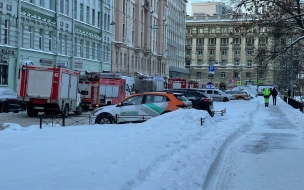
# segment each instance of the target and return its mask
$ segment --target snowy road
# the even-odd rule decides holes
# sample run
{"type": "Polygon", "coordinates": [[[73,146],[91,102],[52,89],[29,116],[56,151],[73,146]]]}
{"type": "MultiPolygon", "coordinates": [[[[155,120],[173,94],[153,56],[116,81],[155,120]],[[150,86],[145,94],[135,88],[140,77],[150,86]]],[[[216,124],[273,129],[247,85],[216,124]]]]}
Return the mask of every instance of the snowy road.
{"type": "Polygon", "coordinates": [[[304,185],[304,179],[303,181],[304,172],[303,168],[304,164],[304,160],[303,133],[289,121],[285,115],[281,110],[279,106],[275,106],[271,105],[267,108],[261,104],[257,112],[252,118],[252,124],[247,132],[241,135],[232,142],[227,144],[223,152],[205,181],[203,190],[254,190],[258,189],[277,190],[284,190],[289,189],[298,190],[303,189],[304,185]],[[265,118],[266,114],[268,119],[258,119],[265,118]]]}

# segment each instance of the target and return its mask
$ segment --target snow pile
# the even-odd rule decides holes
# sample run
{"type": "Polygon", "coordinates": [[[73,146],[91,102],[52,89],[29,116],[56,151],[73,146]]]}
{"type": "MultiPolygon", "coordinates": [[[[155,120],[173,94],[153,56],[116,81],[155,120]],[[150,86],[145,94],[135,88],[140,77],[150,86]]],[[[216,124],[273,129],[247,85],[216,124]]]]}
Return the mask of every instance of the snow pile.
{"type": "Polygon", "coordinates": [[[1,128],[6,131],[26,131],[26,128],[23,127],[18,124],[14,123],[3,123],[3,124],[1,128]]]}

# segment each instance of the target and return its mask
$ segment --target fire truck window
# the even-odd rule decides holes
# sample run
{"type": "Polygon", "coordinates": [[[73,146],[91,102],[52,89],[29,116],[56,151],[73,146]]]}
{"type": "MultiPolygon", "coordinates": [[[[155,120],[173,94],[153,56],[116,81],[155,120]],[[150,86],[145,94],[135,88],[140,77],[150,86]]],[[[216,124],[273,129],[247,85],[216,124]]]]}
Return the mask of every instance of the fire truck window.
{"type": "Polygon", "coordinates": [[[123,83],[122,82],[121,89],[122,92],[125,91],[125,85],[127,84],[123,83]]]}
{"type": "Polygon", "coordinates": [[[219,94],[218,91],[214,91],[214,94],[219,94]]]}

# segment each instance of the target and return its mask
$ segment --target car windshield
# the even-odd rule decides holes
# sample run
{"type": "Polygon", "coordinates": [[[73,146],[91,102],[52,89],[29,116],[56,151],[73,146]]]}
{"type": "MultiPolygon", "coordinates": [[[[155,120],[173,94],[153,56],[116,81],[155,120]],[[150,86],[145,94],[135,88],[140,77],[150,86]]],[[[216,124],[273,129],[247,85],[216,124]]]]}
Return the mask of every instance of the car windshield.
{"type": "Polygon", "coordinates": [[[174,94],[174,96],[178,99],[182,101],[188,101],[188,99],[182,94],[174,94]]]}

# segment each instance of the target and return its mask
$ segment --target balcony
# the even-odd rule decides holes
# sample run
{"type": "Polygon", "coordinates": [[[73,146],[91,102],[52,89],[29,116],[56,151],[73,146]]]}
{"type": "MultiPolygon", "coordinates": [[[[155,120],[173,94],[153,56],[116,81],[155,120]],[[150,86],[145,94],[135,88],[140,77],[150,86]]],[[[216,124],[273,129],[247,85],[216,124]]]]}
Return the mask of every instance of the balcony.
{"type": "Polygon", "coordinates": [[[220,44],[220,47],[228,47],[228,44],[220,44]]]}

